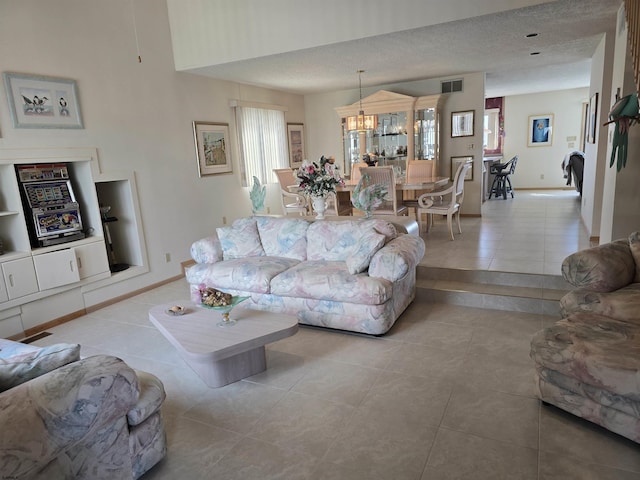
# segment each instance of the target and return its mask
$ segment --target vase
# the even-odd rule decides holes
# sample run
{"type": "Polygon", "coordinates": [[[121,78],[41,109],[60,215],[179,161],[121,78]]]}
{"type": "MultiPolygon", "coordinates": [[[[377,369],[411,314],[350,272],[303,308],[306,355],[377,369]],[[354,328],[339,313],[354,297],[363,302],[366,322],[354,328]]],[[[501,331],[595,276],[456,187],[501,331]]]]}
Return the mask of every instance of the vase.
{"type": "Polygon", "coordinates": [[[316,219],[321,220],[325,218],[324,215],[326,208],[326,201],[324,197],[318,196],[311,196],[313,210],[316,212],[316,219]]]}

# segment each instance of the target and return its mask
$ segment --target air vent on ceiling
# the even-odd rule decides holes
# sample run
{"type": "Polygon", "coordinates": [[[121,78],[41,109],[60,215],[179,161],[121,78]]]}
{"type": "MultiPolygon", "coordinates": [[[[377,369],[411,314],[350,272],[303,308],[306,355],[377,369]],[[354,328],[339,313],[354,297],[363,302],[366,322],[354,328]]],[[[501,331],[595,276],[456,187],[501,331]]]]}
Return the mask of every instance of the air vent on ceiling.
{"type": "Polygon", "coordinates": [[[441,93],[445,93],[460,92],[463,90],[463,79],[454,79],[456,80],[441,81],[441,93]]]}

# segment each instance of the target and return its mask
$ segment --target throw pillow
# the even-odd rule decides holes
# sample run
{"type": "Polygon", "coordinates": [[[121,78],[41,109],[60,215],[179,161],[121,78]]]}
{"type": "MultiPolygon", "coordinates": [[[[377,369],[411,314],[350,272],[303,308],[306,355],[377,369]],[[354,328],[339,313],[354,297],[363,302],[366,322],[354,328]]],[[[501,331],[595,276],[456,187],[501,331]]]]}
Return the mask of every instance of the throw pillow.
{"type": "Polygon", "coordinates": [[[76,344],[69,344],[61,343],[28,352],[20,353],[10,357],[4,358],[0,358],[0,392],[7,390],[58,368],[72,362],[80,360],[80,345],[76,344]]]}
{"type": "Polygon", "coordinates": [[[216,231],[221,244],[223,256],[224,260],[234,259],[255,256],[264,256],[265,253],[260,240],[255,218],[243,218],[235,221],[231,226],[217,228],[216,231]]]}
{"type": "Polygon", "coordinates": [[[374,255],[385,243],[385,235],[383,235],[374,231],[369,231],[362,236],[359,240],[350,256],[346,259],[347,268],[350,274],[357,274],[365,271],[368,267],[371,260],[374,255]]]}

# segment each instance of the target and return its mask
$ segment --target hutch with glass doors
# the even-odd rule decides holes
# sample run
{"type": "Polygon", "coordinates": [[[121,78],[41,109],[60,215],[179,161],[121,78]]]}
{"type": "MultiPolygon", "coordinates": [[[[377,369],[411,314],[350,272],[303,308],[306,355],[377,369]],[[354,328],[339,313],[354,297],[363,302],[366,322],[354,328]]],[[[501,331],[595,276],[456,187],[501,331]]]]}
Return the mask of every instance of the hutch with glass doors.
{"type": "Polygon", "coordinates": [[[345,175],[350,175],[354,165],[367,160],[380,166],[387,165],[396,166],[401,172],[406,170],[407,162],[415,160],[432,161],[432,176],[436,175],[439,169],[440,113],[443,95],[416,97],[381,90],[353,104],[335,108],[341,120],[345,175]],[[367,129],[357,129],[354,119],[362,109],[369,120],[367,129]]]}

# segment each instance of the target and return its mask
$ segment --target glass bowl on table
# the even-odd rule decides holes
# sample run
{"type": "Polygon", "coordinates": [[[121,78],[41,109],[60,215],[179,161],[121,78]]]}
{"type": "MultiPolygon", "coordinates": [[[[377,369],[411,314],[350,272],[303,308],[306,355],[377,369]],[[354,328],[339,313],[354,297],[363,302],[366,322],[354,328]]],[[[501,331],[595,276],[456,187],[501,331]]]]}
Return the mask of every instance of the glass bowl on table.
{"type": "Polygon", "coordinates": [[[199,306],[203,308],[213,310],[218,312],[222,314],[222,320],[216,324],[218,326],[223,327],[235,325],[236,321],[230,318],[230,314],[233,308],[240,303],[248,299],[248,296],[232,296],[231,300],[228,304],[224,305],[208,305],[204,303],[200,303],[199,306]]]}

